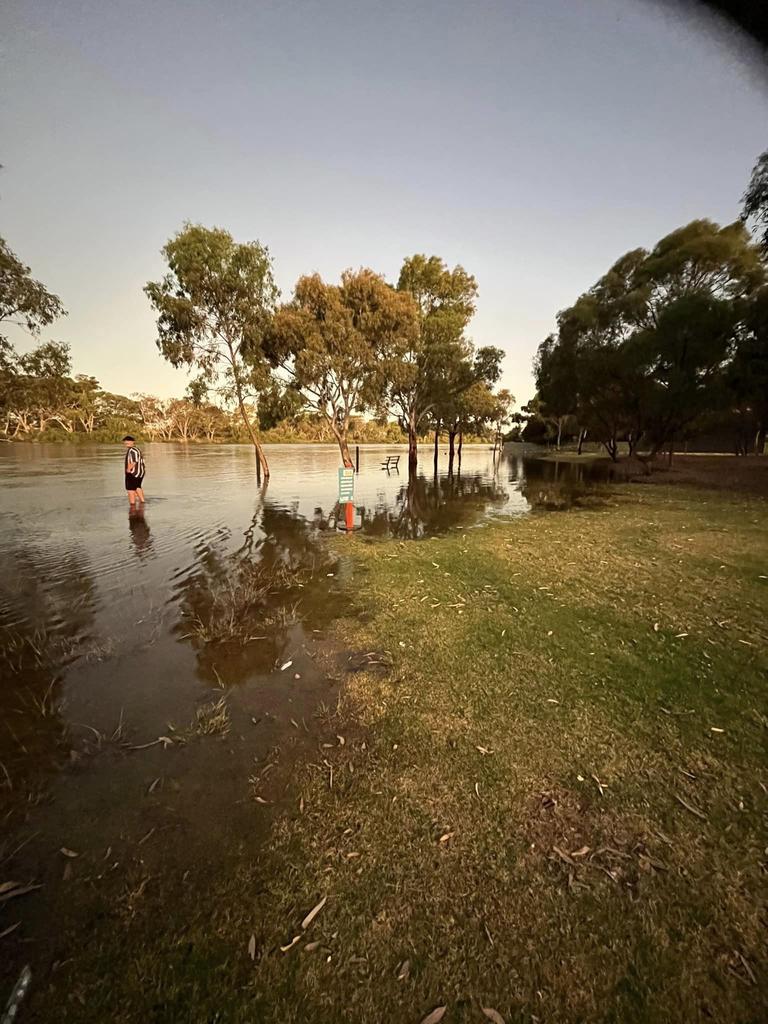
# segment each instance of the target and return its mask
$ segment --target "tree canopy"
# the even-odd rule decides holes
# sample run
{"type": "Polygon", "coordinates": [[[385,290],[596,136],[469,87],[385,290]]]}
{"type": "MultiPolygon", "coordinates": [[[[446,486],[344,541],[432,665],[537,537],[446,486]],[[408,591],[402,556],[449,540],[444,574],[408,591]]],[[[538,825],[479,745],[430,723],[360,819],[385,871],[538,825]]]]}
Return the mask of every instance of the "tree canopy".
{"type": "Polygon", "coordinates": [[[743,220],[753,220],[760,233],[760,244],[764,253],[768,255],[768,149],[760,155],[754,168],[747,188],[743,197],[743,220]]]}
{"type": "Polygon", "coordinates": [[[269,382],[269,366],[262,346],[278,295],[272,272],[272,262],[268,250],[258,242],[237,243],[228,231],[187,223],[162,249],[169,270],[161,281],[147,283],[145,291],[158,315],[158,348],[171,365],[192,367],[223,395],[236,403],[257,455],[257,466],[268,479],[269,467],[246,404],[267,387],[269,382]]]}
{"type": "Polygon", "coordinates": [[[722,227],[708,220],[697,220],[664,236],[650,252],[638,248],[621,257],[591,289],[558,315],[558,331],[540,344],[534,367],[542,414],[560,425],[565,417],[572,417],[616,458],[620,438],[628,441],[631,452],[642,442],[652,458],[662,446],[670,444],[709,408],[723,400],[727,369],[745,335],[747,314],[766,275],[761,255],[741,221],[722,227]]]}
{"type": "Polygon", "coordinates": [[[409,437],[409,466],[413,469],[417,462],[417,439],[431,413],[440,405],[446,406],[451,400],[489,373],[501,352],[488,348],[475,351],[464,333],[475,310],[477,287],[476,280],[459,265],[451,271],[440,257],[417,254],[405,260],[399,276],[398,291],[410,295],[417,308],[416,329],[391,346],[384,361],[384,383],[380,404],[395,417],[409,437]]]}
{"type": "MultiPolygon", "coordinates": [[[[23,328],[33,335],[38,335],[40,330],[67,313],[59,297],[51,292],[41,283],[32,277],[30,268],[24,264],[12,250],[4,239],[0,237],[0,324],[9,323],[23,328]]],[[[0,334],[0,352],[6,339],[4,335],[0,334]]]]}
{"type": "Polygon", "coordinates": [[[383,386],[384,361],[388,353],[407,349],[417,332],[417,309],[409,294],[393,290],[380,276],[368,269],[343,272],[339,286],[327,284],[316,274],[299,278],[292,299],[277,312],[270,331],[268,350],[272,361],[283,370],[309,405],[323,416],[339,446],[344,466],[353,465],[348,443],[349,426],[353,414],[376,406],[383,386]]]}

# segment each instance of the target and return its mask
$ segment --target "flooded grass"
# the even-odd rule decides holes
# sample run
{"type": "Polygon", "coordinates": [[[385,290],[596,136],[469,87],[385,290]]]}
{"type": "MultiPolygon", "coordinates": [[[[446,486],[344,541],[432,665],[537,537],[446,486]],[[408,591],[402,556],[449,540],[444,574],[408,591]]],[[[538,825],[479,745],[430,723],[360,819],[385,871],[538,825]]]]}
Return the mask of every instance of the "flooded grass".
{"type": "Polygon", "coordinates": [[[234,577],[216,581],[209,586],[204,599],[200,603],[204,606],[186,626],[187,634],[200,644],[248,643],[265,638],[257,632],[276,623],[284,624],[295,617],[298,600],[290,601],[286,607],[286,595],[296,594],[310,577],[309,571],[281,563],[246,562],[232,568],[234,577]]]}
{"type": "Polygon", "coordinates": [[[194,722],[191,728],[192,734],[200,736],[226,736],[230,728],[230,716],[226,698],[221,697],[219,700],[208,703],[197,709],[194,722]]]}
{"type": "MultiPolygon", "coordinates": [[[[104,1021],[347,1022],[390,1020],[419,1022],[444,1005],[446,1023],[504,1019],[509,1024],[665,1024],[670,1020],[755,1024],[768,1012],[768,983],[760,896],[765,880],[765,709],[768,530],[764,499],[660,486],[623,485],[601,493],[601,504],[552,516],[540,515],[408,544],[349,535],[332,542],[344,565],[348,597],[328,645],[312,649],[317,671],[347,678],[340,700],[288,712],[281,742],[251,754],[261,719],[236,712],[223,647],[258,653],[263,642],[193,640],[217,653],[222,692],[198,707],[190,732],[203,733],[196,742],[149,745],[142,795],[159,816],[127,849],[82,851],[71,863],[74,916],[62,920],[48,957],[38,957],[26,1018],[87,1024],[104,1021]],[[179,852],[203,838],[177,830],[171,802],[172,758],[214,758],[205,764],[242,773],[222,809],[226,817],[245,805],[251,823],[239,839],[183,860],[179,852]]],[[[290,616],[297,581],[263,604],[258,580],[237,606],[254,610],[247,632],[266,615],[290,616]]],[[[322,587],[299,606],[299,615],[323,611],[331,601],[322,587]]],[[[272,672],[287,687],[298,666],[272,658],[272,672]]],[[[0,933],[23,915],[2,913],[0,933]]],[[[42,881],[8,874],[25,886],[42,881]]],[[[233,621],[222,595],[222,621],[233,621]]],[[[34,890],[14,903],[42,899],[34,890]]]]}

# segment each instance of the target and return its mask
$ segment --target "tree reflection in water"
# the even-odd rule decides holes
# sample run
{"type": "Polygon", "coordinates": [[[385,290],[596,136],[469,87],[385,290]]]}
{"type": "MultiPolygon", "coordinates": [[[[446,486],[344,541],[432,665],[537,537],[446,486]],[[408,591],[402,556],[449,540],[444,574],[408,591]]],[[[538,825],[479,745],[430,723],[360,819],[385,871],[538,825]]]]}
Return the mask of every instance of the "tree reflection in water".
{"type": "Polygon", "coordinates": [[[371,510],[361,510],[363,532],[376,535],[388,535],[404,539],[414,539],[442,533],[454,528],[471,524],[490,507],[499,507],[508,501],[508,494],[497,482],[479,474],[429,478],[412,475],[396,494],[393,505],[383,505],[371,510]]]}
{"type": "Polygon", "coordinates": [[[519,477],[521,493],[533,508],[549,511],[565,510],[587,502],[593,504],[600,499],[603,485],[611,483],[615,477],[613,466],[606,466],[602,463],[576,463],[560,460],[526,459],[519,477]]]}
{"type": "Polygon", "coordinates": [[[339,599],[328,600],[328,576],[335,573],[336,560],[322,544],[317,524],[299,515],[297,508],[281,508],[264,501],[257,509],[244,535],[243,543],[235,552],[226,552],[213,541],[199,552],[197,571],[180,584],[181,618],[175,630],[182,640],[191,642],[196,650],[199,676],[210,682],[242,682],[256,674],[272,672],[290,642],[300,642],[301,623],[311,613],[314,628],[320,628],[339,612],[339,599]]]}

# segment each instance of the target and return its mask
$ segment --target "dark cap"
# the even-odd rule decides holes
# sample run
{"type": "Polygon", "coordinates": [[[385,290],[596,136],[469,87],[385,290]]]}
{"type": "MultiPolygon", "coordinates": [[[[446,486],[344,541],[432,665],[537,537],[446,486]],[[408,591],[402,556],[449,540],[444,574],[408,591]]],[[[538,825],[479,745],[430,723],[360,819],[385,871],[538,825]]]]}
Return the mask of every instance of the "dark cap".
{"type": "Polygon", "coordinates": [[[130,435],[125,435],[122,440],[124,441],[128,441],[132,442],[136,441],[134,437],[130,435]]]}

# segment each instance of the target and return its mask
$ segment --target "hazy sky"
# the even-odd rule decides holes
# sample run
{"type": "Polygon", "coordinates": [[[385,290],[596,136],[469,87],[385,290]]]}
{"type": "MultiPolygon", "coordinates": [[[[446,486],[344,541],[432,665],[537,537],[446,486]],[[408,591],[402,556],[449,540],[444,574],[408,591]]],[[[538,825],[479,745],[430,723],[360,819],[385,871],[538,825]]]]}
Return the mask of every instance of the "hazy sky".
{"type": "Polygon", "coordinates": [[[507,352],[504,381],[523,403],[532,394],[531,357],[556,317],[625,250],[648,244],[693,217],[734,220],[753,162],[768,143],[768,81],[750,47],[691,8],[645,0],[164,0],[4,0],[0,15],[0,232],[43,282],[61,296],[70,314],[45,335],[71,343],[76,372],[94,373],[111,391],[181,393],[187,378],[164,363],[154,347],[154,320],[141,286],[163,272],[159,248],[187,219],[228,228],[239,240],[260,239],[272,250],[278,284],[287,298],[298,275],[315,270],[334,281],[345,267],[370,266],[395,281],[403,257],[418,251],[462,263],[479,280],[479,307],[470,331],[475,343],[501,345],[507,352]]]}

